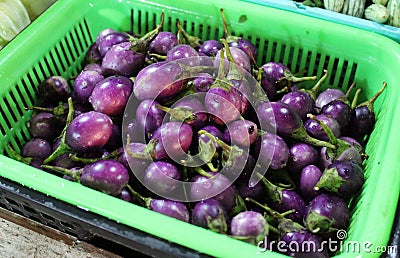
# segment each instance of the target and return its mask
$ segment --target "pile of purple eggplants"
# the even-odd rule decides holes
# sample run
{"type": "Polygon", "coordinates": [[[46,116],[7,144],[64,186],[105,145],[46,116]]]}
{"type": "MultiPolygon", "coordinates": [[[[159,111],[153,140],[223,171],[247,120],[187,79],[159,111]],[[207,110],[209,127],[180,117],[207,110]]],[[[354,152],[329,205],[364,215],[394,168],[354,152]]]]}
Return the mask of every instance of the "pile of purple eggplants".
{"type": "Polygon", "coordinates": [[[87,51],[83,69],[73,78],[66,78],[56,75],[50,76],[38,85],[38,104],[27,109],[32,110],[32,116],[27,126],[32,137],[18,153],[9,147],[13,158],[40,169],[162,214],[256,245],[292,256],[329,257],[334,252],[320,248],[323,240],[335,239],[337,230],[347,230],[350,220],[349,202],[362,188],[365,180],[363,162],[367,157],[364,147],[375,124],[374,102],[385,89],[386,83],[371,99],[361,103],[358,99],[363,89],[354,83],[345,91],[335,88],[321,88],[331,71],[325,71],[322,76],[301,77],[282,63],[267,62],[260,66],[255,63],[257,52],[255,45],[245,39],[230,35],[224,13],[221,9],[225,35],[221,40],[208,39],[204,41],[186,32],[179,22],[177,34],[163,30],[164,13],[159,26],[143,36],[107,28],[102,30],[87,51]],[[283,241],[288,247],[292,241],[300,244],[306,241],[314,243],[317,250],[277,250],[273,243],[283,241]],[[183,190],[195,201],[182,201],[165,197],[178,190],[177,182],[199,182],[183,190]],[[312,88],[301,88],[303,80],[313,84],[312,88]],[[235,173],[236,164],[240,165],[240,173],[235,173]],[[208,196],[214,189],[216,194],[208,196]]]}

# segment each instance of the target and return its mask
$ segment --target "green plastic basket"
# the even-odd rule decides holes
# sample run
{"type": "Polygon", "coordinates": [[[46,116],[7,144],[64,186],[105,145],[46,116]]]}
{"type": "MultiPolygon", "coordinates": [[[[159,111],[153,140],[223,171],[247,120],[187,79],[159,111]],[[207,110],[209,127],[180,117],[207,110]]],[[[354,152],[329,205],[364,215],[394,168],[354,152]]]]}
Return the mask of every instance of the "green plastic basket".
{"type": "MultiPolygon", "coordinates": [[[[343,252],[337,257],[354,257],[358,255],[376,257],[380,255],[375,249],[388,244],[400,190],[400,182],[398,174],[400,147],[396,131],[400,126],[398,101],[400,96],[398,73],[400,69],[400,46],[392,40],[366,31],[259,5],[239,1],[205,0],[199,2],[194,0],[122,1],[99,0],[93,1],[71,0],[59,0],[0,52],[0,151],[5,155],[0,155],[0,176],[19,183],[23,186],[82,208],[118,222],[203,253],[220,257],[249,257],[262,255],[256,246],[182,222],[137,206],[42,171],[38,170],[6,157],[5,146],[9,142],[17,151],[30,137],[26,124],[32,113],[23,108],[33,105],[37,99],[36,90],[38,84],[46,77],[56,74],[70,78],[80,71],[86,50],[101,30],[109,27],[119,30],[131,30],[140,35],[155,27],[160,19],[160,13],[165,12],[164,30],[176,31],[176,22],[180,20],[188,32],[204,39],[220,39],[223,33],[219,9],[223,8],[234,34],[243,36],[257,46],[258,53],[257,62],[278,61],[289,65],[292,70],[297,71],[307,68],[309,75],[321,76],[324,69],[332,71],[324,87],[338,86],[345,89],[354,81],[364,89],[363,98],[369,98],[387,81],[388,87],[375,104],[377,123],[366,148],[369,158],[365,163],[366,181],[361,194],[351,202],[352,217],[346,242],[371,243],[370,252],[361,246],[360,252],[343,252]]],[[[280,257],[280,254],[268,252],[269,257],[280,257]]]]}

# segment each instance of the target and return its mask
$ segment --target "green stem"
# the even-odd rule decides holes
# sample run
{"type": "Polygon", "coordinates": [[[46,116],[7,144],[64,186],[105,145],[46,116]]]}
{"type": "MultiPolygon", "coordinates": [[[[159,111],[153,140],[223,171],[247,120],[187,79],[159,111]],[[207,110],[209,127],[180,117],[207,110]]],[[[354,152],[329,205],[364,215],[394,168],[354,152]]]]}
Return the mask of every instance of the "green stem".
{"type": "Polygon", "coordinates": [[[78,157],[77,154],[71,154],[70,157],[71,160],[84,163],[84,164],[88,164],[93,163],[100,160],[104,160],[115,159],[120,153],[120,151],[118,149],[112,152],[108,155],[103,157],[97,158],[86,158],[78,157]]]}
{"type": "Polygon", "coordinates": [[[319,140],[308,135],[303,125],[296,130],[292,132],[291,137],[294,139],[299,140],[312,145],[320,147],[325,147],[333,149],[336,149],[336,146],[330,143],[325,141],[319,140]]]}
{"type": "Polygon", "coordinates": [[[186,32],[182,26],[181,22],[178,21],[177,24],[178,29],[181,34],[182,32],[183,37],[185,38],[186,42],[182,42],[189,45],[193,47],[194,48],[200,47],[201,45],[201,39],[198,37],[190,35],[186,32]]]}
{"type": "Polygon", "coordinates": [[[12,146],[8,143],[6,146],[6,148],[10,154],[10,157],[18,161],[28,165],[32,162],[33,158],[29,157],[24,157],[12,148],[12,146]]]}
{"type": "Polygon", "coordinates": [[[354,109],[357,105],[358,100],[359,96],[362,91],[361,87],[360,89],[359,87],[356,91],[356,92],[351,104],[351,109],[354,109]]]}
{"type": "Polygon", "coordinates": [[[67,169],[63,167],[53,166],[47,165],[43,165],[40,167],[47,169],[57,172],[70,177],[74,179],[76,182],[80,183],[80,178],[82,171],[82,169],[76,170],[67,169]]]}
{"type": "Polygon", "coordinates": [[[284,219],[285,217],[286,216],[295,213],[295,209],[292,209],[287,211],[283,213],[278,213],[280,212],[275,211],[269,207],[260,203],[257,201],[251,198],[247,197],[245,200],[249,202],[251,202],[264,209],[272,216],[277,219],[284,219]]]}
{"type": "Polygon", "coordinates": [[[128,184],[126,186],[129,191],[133,196],[134,197],[136,198],[142,207],[146,207],[147,206],[146,204],[149,198],[146,198],[142,196],[137,192],[128,184]]]}
{"type": "Polygon", "coordinates": [[[325,124],[316,117],[315,115],[311,114],[307,114],[307,117],[312,119],[318,123],[322,128],[327,135],[330,143],[337,146],[338,140],[331,129],[325,124]]]}
{"type": "Polygon", "coordinates": [[[322,85],[325,81],[329,74],[327,70],[324,70],[324,74],[320,79],[308,92],[313,98],[315,101],[316,97],[316,96],[320,89],[322,85]]]}
{"type": "Polygon", "coordinates": [[[230,63],[229,67],[229,71],[227,77],[227,79],[232,80],[230,79],[237,80],[243,80],[243,76],[242,74],[237,67],[237,66],[234,59],[229,47],[228,43],[225,39],[221,39],[222,44],[223,43],[225,51],[226,51],[227,58],[230,63]]]}
{"type": "Polygon", "coordinates": [[[196,120],[197,118],[196,113],[195,115],[194,110],[188,107],[185,107],[183,106],[171,108],[156,104],[156,107],[165,112],[171,115],[171,120],[176,121],[184,122],[188,122],[196,120]]]}
{"type": "Polygon", "coordinates": [[[280,203],[282,200],[282,188],[279,187],[275,185],[265,178],[262,174],[258,173],[257,172],[257,176],[260,178],[264,185],[266,189],[268,196],[271,200],[271,201],[280,203]]]}
{"type": "Polygon", "coordinates": [[[224,9],[222,8],[220,8],[221,17],[223,22],[223,26],[224,34],[225,38],[230,38],[231,36],[228,30],[227,21],[225,16],[224,9]]]}
{"type": "Polygon", "coordinates": [[[157,54],[155,53],[149,53],[149,57],[152,57],[157,59],[158,60],[166,60],[166,56],[157,54]]]}
{"type": "Polygon", "coordinates": [[[385,82],[383,82],[383,85],[379,91],[370,99],[364,102],[359,104],[357,107],[363,106],[367,106],[369,110],[373,111],[373,105],[377,98],[382,94],[385,89],[387,85],[387,83],[385,82]]]}
{"type": "Polygon", "coordinates": [[[69,97],[68,100],[68,113],[65,126],[62,131],[61,134],[61,142],[57,149],[48,157],[43,161],[43,164],[47,164],[54,160],[56,158],[62,155],[71,151],[70,147],[66,144],[65,139],[66,135],[66,131],[68,127],[71,123],[74,117],[74,111],[73,102],[71,97],[69,97]]]}
{"type": "Polygon", "coordinates": [[[164,21],[164,12],[162,12],[161,15],[161,20],[159,25],[153,30],[149,32],[140,38],[139,39],[133,38],[131,38],[130,43],[131,41],[131,46],[130,48],[133,52],[138,53],[143,53],[147,52],[149,45],[162,29],[164,21]]]}
{"type": "Polygon", "coordinates": [[[219,137],[216,137],[210,133],[204,130],[199,130],[198,133],[199,135],[203,135],[203,134],[210,138],[210,140],[216,142],[222,149],[230,152],[231,150],[231,146],[226,143],[218,138],[219,137]]]}
{"type": "Polygon", "coordinates": [[[206,164],[208,168],[209,168],[211,172],[215,172],[215,173],[219,171],[219,169],[215,167],[214,166],[212,162],[207,162],[206,164]]]}
{"type": "Polygon", "coordinates": [[[225,77],[225,50],[223,47],[220,51],[220,65],[218,71],[217,78],[215,79],[223,80],[225,77]]]}
{"type": "Polygon", "coordinates": [[[127,143],[125,147],[125,150],[128,155],[133,158],[143,159],[148,160],[153,160],[155,157],[155,147],[158,142],[158,140],[157,139],[153,139],[149,141],[149,142],[146,146],[145,150],[141,153],[136,152],[132,152],[130,146],[131,141],[130,140],[130,136],[131,135],[127,134],[127,143]]]}
{"type": "Polygon", "coordinates": [[[194,171],[200,175],[206,177],[211,178],[214,176],[210,174],[201,168],[200,167],[196,167],[195,166],[194,171]]]}
{"type": "Polygon", "coordinates": [[[344,99],[348,100],[348,97],[349,99],[351,93],[355,87],[357,85],[355,84],[357,83],[353,82],[348,89],[344,97],[344,99]]]}

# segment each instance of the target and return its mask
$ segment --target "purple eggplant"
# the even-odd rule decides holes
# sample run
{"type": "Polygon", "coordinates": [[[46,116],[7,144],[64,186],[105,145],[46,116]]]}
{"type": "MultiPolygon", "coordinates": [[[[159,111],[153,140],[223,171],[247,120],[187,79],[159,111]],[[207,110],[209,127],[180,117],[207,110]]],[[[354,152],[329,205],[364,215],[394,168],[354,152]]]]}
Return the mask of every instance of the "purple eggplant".
{"type": "Polygon", "coordinates": [[[102,69],[102,73],[106,76],[115,75],[120,75],[128,77],[137,75],[139,71],[143,68],[145,60],[145,55],[148,50],[150,44],[160,31],[162,27],[164,20],[164,15],[165,14],[161,13],[161,21],[157,28],[149,32],[145,35],[138,39],[132,37],[128,41],[119,43],[112,46],[106,53],[103,58],[101,65],[102,69]]]}
{"type": "Polygon", "coordinates": [[[263,74],[267,79],[271,83],[278,89],[276,90],[281,90],[286,87],[290,87],[292,83],[295,83],[303,81],[312,80],[316,80],[317,78],[316,76],[306,77],[295,77],[287,66],[282,63],[276,62],[268,62],[261,66],[261,69],[263,69],[264,74],[263,74]]]}
{"type": "Polygon", "coordinates": [[[162,104],[175,97],[185,89],[188,78],[192,78],[200,72],[205,72],[204,67],[191,67],[184,64],[179,60],[176,61],[155,63],[145,68],[138,73],[134,82],[134,96],[140,100],[150,99],[155,100],[162,104]]]}
{"type": "Polygon", "coordinates": [[[38,138],[34,138],[29,140],[29,141],[25,143],[21,151],[21,155],[24,157],[29,157],[34,159],[43,160],[45,159],[51,154],[52,150],[51,144],[47,141],[43,139],[38,138]]]}
{"type": "Polygon", "coordinates": [[[200,73],[196,75],[197,76],[193,79],[193,83],[194,91],[197,92],[206,92],[210,89],[211,85],[214,83],[214,79],[211,74],[205,73],[200,73]]]}
{"type": "Polygon", "coordinates": [[[253,211],[243,211],[232,218],[231,222],[231,226],[230,230],[231,236],[253,244],[257,244],[259,242],[265,239],[269,232],[269,229],[267,221],[261,213],[253,211]]]}
{"type": "Polygon", "coordinates": [[[287,167],[291,172],[296,174],[300,172],[303,168],[309,165],[316,164],[318,164],[319,160],[319,154],[316,148],[310,144],[304,143],[299,142],[292,145],[289,149],[289,157],[287,165],[287,167]]]}
{"type": "Polygon", "coordinates": [[[170,108],[166,107],[158,107],[168,113],[170,121],[177,121],[184,122],[191,126],[193,129],[197,129],[203,126],[205,126],[208,121],[208,115],[204,107],[204,103],[203,96],[196,94],[192,94],[181,98],[176,101],[170,108]]]}
{"type": "Polygon", "coordinates": [[[311,233],[299,224],[291,221],[287,219],[282,219],[278,225],[279,237],[280,241],[285,243],[285,245],[277,247],[282,251],[283,254],[293,257],[301,257],[328,258],[329,256],[327,251],[322,242],[321,238],[315,234],[311,233]]]}
{"type": "Polygon", "coordinates": [[[102,30],[97,34],[96,39],[94,43],[96,45],[98,50],[101,55],[101,57],[104,57],[105,53],[114,45],[128,40],[128,34],[126,34],[122,32],[117,31],[111,28],[107,28],[102,30]]]}
{"type": "Polygon", "coordinates": [[[152,133],[158,128],[162,125],[165,114],[165,112],[159,107],[159,103],[158,102],[153,100],[148,99],[146,100],[141,101],[136,109],[136,116],[135,120],[136,120],[138,125],[138,129],[142,130],[142,133],[145,133],[145,135],[152,133]]]}
{"type": "Polygon", "coordinates": [[[133,198],[130,192],[125,188],[123,188],[121,192],[117,197],[118,198],[127,202],[133,202],[133,198]]]}
{"type": "Polygon", "coordinates": [[[287,93],[283,95],[280,101],[287,104],[293,108],[299,115],[304,122],[307,118],[307,114],[314,112],[315,102],[316,96],[319,90],[323,83],[326,79],[328,75],[327,69],[324,74],[321,78],[312,88],[308,90],[306,89],[302,89],[295,91],[292,88],[292,91],[287,93]]]}
{"type": "Polygon", "coordinates": [[[211,177],[200,175],[195,175],[191,180],[193,183],[190,188],[190,195],[192,200],[197,201],[212,198],[218,201],[226,211],[230,212],[235,206],[236,202],[236,198],[237,192],[236,188],[228,178],[222,174],[218,173],[208,172],[211,177]]]}
{"type": "Polygon", "coordinates": [[[110,118],[105,114],[94,111],[91,111],[78,116],[75,118],[67,128],[66,133],[66,143],[73,151],[80,152],[88,152],[100,149],[107,143],[111,135],[112,131],[112,122],[110,118]]]}
{"type": "MultiPolygon", "coordinates": [[[[232,54],[232,56],[234,60],[234,65],[235,65],[239,67],[243,73],[252,71],[251,70],[251,64],[250,60],[244,51],[239,48],[235,47],[229,47],[229,49],[232,54]]],[[[227,57],[223,58],[221,54],[222,49],[220,49],[215,57],[214,61],[214,65],[217,69],[218,68],[220,67],[221,59],[225,60],[225,64],[224,68],[225,72],[227,72],[231,65],[230,64],[227,57]]]]}
{"type": "Polygon", "coordinates": [[[315,104],[316,108],[320,109],[327,104],[332,101],[336,99],[341,98],[345,96],[345,94],[341,89],[337,89],[329,88],[323,91],[324,92],[319,93],[315,101],[315,104]]]}
{"type": "Polygon", "coordinates": [[[339,123],[341,130],[341,132],[343,132],[350,122],[352,115],[352,111],[350,107],[347,103],[340,99],[335,99],[322,107],[321,112],[321,114],[325,115],[334,119],[339,123]]]}
{"type": "Polygon", "coordinates": [[[218,51],[223,47],[221,43],[216,40],[205,40],[201,45],[198,50],[199,54],[203,54],[207,56],[214,57],[215,57],[218,51]]]}
{"type": "Polygon", "coordinates": [[[219,87],[214,87],[209,90],[206,94],[205,98],[205,102],[204,104],[207,111],[214,117],[214,121],[218,124],[227,124],[238,119],[241,115],[240,108],[241,110],[241,97],[240,92],[233,88],[233,87],[229,90],[219,87]]]}
{"type": "Polygon", "coordinates": [[[86,52],[84,63],[87,65],[90,64],[100,64],[102,59],[100,52],[96,43],[92,43],[86,52]]]}
{"type": "Polygon", "coordinates": [[[227,226],[228,214],[218,201],[214,199],[207,199],[196,203],[193,209],[191,220],[191,223],[198,226],[212,230],[212,231],[225,234],[227,231],[227,226]]]}
{"type": "Polygon", "coordinates": [[[271,133],[267,133],[259,136],[260,144],[255,146],[255,152],[258,153],[258,164],[262,166],[263,168],[280,169],[286,166],[290,155],[288,146],[283,138],[275,134],[271,133]]]}
{"type": "Polygon", "coordinates": [[[97,83],[104,79],[104,76],[96,71],[88,70],[83,70],[76,78],[74,82],[73,89],[73,99],[76,101],[84,102],[88,102],[88,100],[93,90],[97,83]]]}
{"type": "Polygon", "coordinates": [[[62,129],[62,125],[58,122],[54,115],[48,112],[39,112],[31,117],[27,125],[29,131],[34,138],[39,138],[44,139],[50,142],[51,142],[57,137],[60,135],[62,129]]]}
{"type": "Polygon", "coordinates": [[[327,166],[336,160],[352,160],[357,163],[361,165],[363,156],[363,150],[352,143],[346,141],[336,137],[332,129],[320,120],[316,116],[309,114],[310,120],[314,120],[315,124],[319,125],[319,127],[325,134],[329,140],[330,143],[336,147],[332,148],[328,146],[322,147],[320,153],[320,164],[323,168],[327,166]]]}
{"type": "Polygon", "coordinates": [[[335,148],[335,146],[327,142],[316,139],[308,135],[305,129],[301,118],[296,111],[286,104],[281,102],[267,102],[261,101],[257,107],[257,112],[261,125],[262,130],[272,131],[276,131],[279,135],[283,137],[287,137],[307,143],[316,146],[326,146],[331,148],[335,148]]]}
{"type": "MultiPolygon", "coordinates": [[[[114,31],[112,31],[97,41],[96,42],[97,47],[100,54],[103,59],[106,54],[113,46],[123,42],[127,42],[129,38],[128,35],[122,32],[114,31]]],[[[102,33],[101,31],[100,34],[102,33]]]]}
{"type": "Polygon", "coordinates": [[[6,146],[12,158],[25,164],[32,166],[36,168],[42,169],[41,166],[46,158],[50,155],[52,151],[52,147],[50,143],[46,140],[38,138],[32,138],[22,146],[21,153],[19,153],[12,148],[10,144],[6,146]]]}
{"type": "Polygon", "coordinates": [[[105,114],[111,116],[116,116],[122,114],[128,101],[133,89],[133,85],[132,81],[128,78],[123,76],[110,76],[98,82],[95,86],[88,100],[91,104],[94,110],[105,114]]]}
{"type": "Polygon", "coordinates": [[[253,122],[249,120],[243,119],[242,121],[241,119],[233,122],[228,125],[227,130],[229,134],[229,139],[231,144],[237,145],[243,147],[248,147],[256,140],[258,131],[257,125],[253,122]]]}
{"type": "Polygon", "coordinates": [[[189,149],[191,144],[193,135],[193,131],[191,127],[185,123],[175,122],[168,122],[161,125],[152,135],[151,139],[156,139],[157,143],[155,147],[155,159],[159,160],[164,159],[171,159],[176,161],[186,155],[186,153],[189,149]]]}
{"type": "Polygon", "coordinates": [[[120,162],[113,160],[100,160],[93,163],[89,164],[85,166],[81,169],[67,169],[59,167],[44,165],[42,167],[61,173],[70,177],[76,182],[78,182],[85,186],[102,192],[113,196],[117,196],[121,194],[122,190],[127,184],[129,180],[129,174],[127,169],[120,162]]]}
{"type": "Polygon", "coordinates": [[[69,87],[68,82],[65,78],[61,76],[56,76],[54,75],[47,78],[40,83],[38,87],[38,96],[40,96],[40,99],[41,105],[57,104],[62,101],[66,101],[68,97],[69,91],[69,87]]]}
{"type": "Polygon", "coordinates": [[[68,113],[65,126],[61,136],[61,141],[59,147],[48,157],[44,160],[44,164],[48,164],[56,158],[66,153],[72,152],[83,153],[99,152],[108,141],[112,133],[112,121],[108,115],[94,111],[84,113],[74,118],[74,109],[71,96],[68,100],[68,113]]]}
{"type": "Polygon", "coordinates": [[[178,60],[183,64],[190,66],[199,66],[200,64],[200,60],[198,52],[192,47],[189,45],[180,44],[175,46],[169,50],[166,56],[166,61],[168,62],[178,60]]]}
{"type": "Polygon", "coordinates": [[[354,111],[350,121],[348,131],[350,136],[357,139],[362,139],[366,135],[371,133],[375,125],[376,119],[374,111],[374,103],[378,97],[382,94],[386,87],[388,83],[384,82],[382,88],[370,99],[364,102],[359,104],[353,108],[354,111]]]}
{"type": "Polygon", "coordinates": [[[184,203],[166,199],[152,199],[148,201],[148,207],[152,210],[158,213],[177,219],[185,222],[189,222],[190,218],[189,212],[185,204],[184,203]]]}
{"type": "Polygon", "coordinates": [[[164,196],[169,194],[175,190],[179,181],[182,177],[181,172],[176,166],[171,163],[163,161],[155,161],[148,166],[144,172],[144,179],[143,183],[152,191],[156,193],[156,194],[160,196],[164,196]]]}
{"type": "Polygon", "coordinates": [[[86,64],[82,70],[82,72],[85,71],[92,71],[96,72],[100,74],[102,73],[101,66],[100,64],[96,63],[89,63],[91,64],[86,64]]]}
{"type": "Polygon", "coordinates": [[[256,59],[257,52],[255,47],[252,43],[247,40],[246,40],[241,37],[234,36],[229,33],[227,21],[225,16],[224,9],[221,8],[220,11],[223,23],[224,32],[224,36],[230,46],[239,48],[240,49],[247,55],[249,59],[256,59]]]}
{"type": "Polygon", "coordinates": [[[177,37],[174,33],[167,31],[163,31],[158,33],[158,34],[150,44],[149,48],[149,52],[151,53],[155,53],[161,55],[167,55],[168,51],[177,45],[178,45],[178,41],[177,37]]]}
{"type": "MultiPolygon", "coordinates": [[[[304,126],[309,135],[320,140],[324,140],[325,141],[329,140],[329,138],[325,131],[319,123],[313,119],[309,118],[304,124],[304,126]]],[[[335,137],[340,137],[341,135],[341,129],[340,125],[337,120],[336,120],[329,116],[322,114],[318,115],[314,117],[319,120],[327,126],[332,132],[335,137]]]]}
{"type": "Polygon", "coordinates": [[[300,91],[294,91],[286,93],[283,97],[282,97],[280,101],[292,107],[299,115],[303,121],[306,119],[308,113],[313,113],[314,109],[314,102],[311,96],[307,93],[300,91]]]}
{"type": "Polygon", "coordinates": [[[190,215],[188,209],[184,203],[172,200],[155,198],[143,197],[128,184],[127,188],[131,193],[135,200],[141,205],[151,210],[164,215],[186,222],[190,222],[190,215]]]}
{"type": "Polygon", "coordinates": [[[131,49],[132,47],[130,42],[123,42],[113,46],[106,54],[103,59],[101,64],[102,72],[105,76],[118,75],[129,77],[137,75],[139,71],[143,68],[145,59],[145,54],[137,51],[135,52],[131,49]]]}
{"type": "Polygon", "coordinates": [[[363,170],[359,165],[354,162],[350,160],[336,160],[324,170],[322,175],[320,179],[314,188],[317,190],[319,189],[323,189],[330,192],[335,194],[342,198],[347,199],[353,196],[358,193],[361,189],[363,185],[365,180],[363,170]]]}
{"type": "Polygon", "coordinates": [[[331,233],[336,231],[340,229],[347,229],[350,219],[350,211],[348,207],[346,202],[341,198],[337,196],[323,193],[319,195],[309,202],[307,211],[304,217],[304,222],[307,229],[314,233],[322,234],[322,235],[331,233]]]}
{"type": "Polygon", "coordinates": [[[310,201],[320,194],[321,194],[322,190],[315,190],[315,187],[322,175],[322,171],[316,166],[311,164],[304,167],[301,172],[300,176],[299,185],[299,190],[301,194],[305,201],[309,202],[310,201]]]}
{"type": "Polygon", "coordinates": [[[289,188],[287,189],[283,188],[272,183],[264,177],[260,177],[266,189],[267,193],[267,197],[266,201],[267,201],[269,207],[276,211],[284,213],[293,210],[293,212],[286,216],[288,218],[300,223],[302,222],[304,214],[306,210],[306,205],[302,197],[294,190],[289,188]]]}

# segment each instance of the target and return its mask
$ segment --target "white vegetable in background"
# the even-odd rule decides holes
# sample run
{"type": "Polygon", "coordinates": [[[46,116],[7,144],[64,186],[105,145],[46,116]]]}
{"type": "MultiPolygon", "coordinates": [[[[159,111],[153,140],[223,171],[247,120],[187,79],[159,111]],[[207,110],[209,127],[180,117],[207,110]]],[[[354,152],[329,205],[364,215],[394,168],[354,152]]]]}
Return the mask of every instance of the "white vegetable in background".
{"type": "Polygon", "coordinates": [[[387,7],[389,14],[389,18],[387,23],[392,26],[396,27],[400,27],[400,0],[390,0],[387,6],[387,7]]]}
{"type": "Polygon", "coordinates": [[[386,5],[388,2],[388,0],[372,0],[372,2],[376,4],[380,4],[386,6],[386,5]]]}
{"type": "Polygon", "coordinates": [[[342,13],[348,15],[361,18],[363,16],[365,8],[365,4],[366,0],[345,0],[344,3],[342,11],[342,13]]]}
{"type": "Polygon", "coordinates": [[[30,19],[28,14],[24,6],[20,0],[0,0],[0,50],[23,29],[30,23],[30,19]]]}
{"type": "Polygon", "coordinates": [[[389,16],[389,14],[388,10],[385,6],[378,4],[372,4],[366,8],[364,14],[366,19],[380,23],[384,23],[388,20],[389,16]]]}
{"type": "Polygon", "coordinates": [[[342,9],[344,4],[344,0],[324,0],[324,7],[325,9],[337,12],[341,12],[342,9]]]}
{"type": "Polygon", "coordinates": [[[52,4],[57,0],[21,0],[25,7],[28,12],[30,19],[33,20],[35,19],[52,4]]]}

